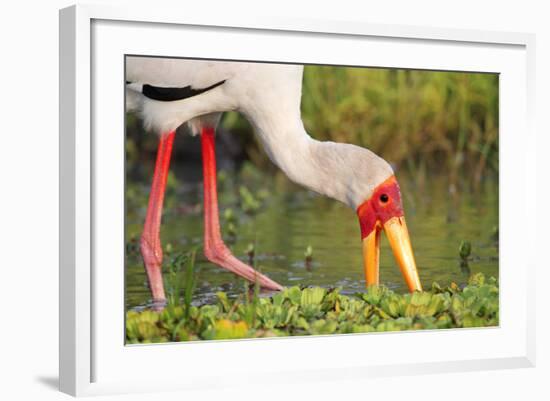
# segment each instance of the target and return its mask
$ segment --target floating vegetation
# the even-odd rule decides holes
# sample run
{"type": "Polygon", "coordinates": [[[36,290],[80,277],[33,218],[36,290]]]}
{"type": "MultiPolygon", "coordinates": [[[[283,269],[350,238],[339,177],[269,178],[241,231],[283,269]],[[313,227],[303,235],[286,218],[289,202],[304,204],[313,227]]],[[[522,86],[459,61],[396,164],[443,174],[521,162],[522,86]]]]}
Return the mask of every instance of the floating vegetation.
{"type": "MultiPolygon", "coordinates": [[[[247,293],[234,300],[230,300],[225,292],[217,292],[217,302],[197,307],[190,303],[191,288],[186,288],[186,301],[182,304],[170,304],[161,312],[148,310],[127,312],[126,327],[126,339],[128,344],[202,340],[210,340],[353,333],[497,326],[499,322],[499,288],[496,278],[486,279],[483,274],[479,273],[470,277],[468,284],[463,289],[453,283],[444,289],[435,282],[429,291],[402,294],[398,294],[383,286],[371,286],[365,292],[350,296],[341,294],[339,289],[289,287],[269,297],[259,297],[256,290],[251,299],[247,293]]],[[[192,265],[191,260],[188,265],[188,275],[192,265]]]]}

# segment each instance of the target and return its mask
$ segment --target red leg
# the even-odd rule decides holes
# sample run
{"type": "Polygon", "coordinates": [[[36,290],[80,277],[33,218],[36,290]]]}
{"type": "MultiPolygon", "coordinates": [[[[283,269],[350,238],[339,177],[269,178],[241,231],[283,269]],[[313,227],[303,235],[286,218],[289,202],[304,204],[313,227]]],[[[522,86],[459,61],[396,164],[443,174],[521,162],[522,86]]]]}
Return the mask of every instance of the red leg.
{"type": "Polygon", "coordinates": [[[166,301],[162,276],[162,263],[163,255],[160,237],[160,228],[165,190],[175,132],[174,131],[160,137],[154,173],[144,227],[140,243],[140,247],[146,270],[149,286],[152,293],[153,303],[159,306],[163,306],[166,301]]]}
{"type": "Polygon", "coordinates": [[[220,233],[220,228],[217,195],[215,145],[215,141],[214,128],[202,128],[201,137],[203,164],[204,194],[204,252],[206,257],[212,262],[240,276],[253,283],[257,281],[263,288],[274,290],[281,290],[282,286],[258,272],[232,255],[232,253],[224,243],[220,233]]]}

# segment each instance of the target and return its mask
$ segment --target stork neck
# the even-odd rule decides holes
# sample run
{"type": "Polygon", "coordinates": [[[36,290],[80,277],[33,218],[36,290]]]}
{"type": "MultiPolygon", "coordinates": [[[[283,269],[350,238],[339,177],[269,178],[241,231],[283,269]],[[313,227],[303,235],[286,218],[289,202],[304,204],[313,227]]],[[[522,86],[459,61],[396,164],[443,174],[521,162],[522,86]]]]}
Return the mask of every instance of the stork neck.
{"type": "Polygon", "coordinates": [[[313,139],[306,131],[299,115],[289,119],[279,120],[266,118],[264,114],[260,120],[251,116],[250,120],[258,137],[270,159],[294,182],[309,189],[347,204],[350,204],[346,178],[345,158],[343,154],[339,154],[337,146],[340,145],[332,142],[323,142],[313,139]]]}

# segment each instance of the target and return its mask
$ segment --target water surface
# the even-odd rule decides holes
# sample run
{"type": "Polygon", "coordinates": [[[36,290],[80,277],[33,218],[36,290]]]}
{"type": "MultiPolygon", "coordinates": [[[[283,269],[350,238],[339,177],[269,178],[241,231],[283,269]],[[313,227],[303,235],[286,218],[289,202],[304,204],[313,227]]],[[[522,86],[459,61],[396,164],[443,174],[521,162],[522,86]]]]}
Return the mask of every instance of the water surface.
{"type": "MultiPolygon", "coordinates": [[[[224,235],[236,256],[247,262],[246,249],[251,242],[256,244],[256,264],[263,273],[285,286],[295,285],[333,287],[342,287],[342,292],[346,294],[363,291],[365,286],[363,270],[359,225],[355,213],[344,205],[289,184],[285,177],[256,176],[252,179],[228,177],[224,173],[225,178],[220,185],[220,205],[224,235]],[[241,210],[239,191],[240,185],[245,185],[253,193],[265,197],[258,212],[248,215],[241,210]],[[237,235],[233,239],[227,232],[228,225],[223,216],[226,208],[231,208],[236,218],[237,235]],[[313,250],[313,263],[305,264],[304,251],[309,244],[313,250]]],[[[486,179],[477,191],[450,191],[447,177],[436,177],[420,180],[398,173],[409,231],[423,287],[429,287],[436,280],[441,286],[454,282],[463,286],[471,273],[482,272],[488,276],[498,277],[498,246],[494,238],[494,231],[498,225],[498,185],[496,180],[486,179]],[[467,269],[461,265],[458,255],[458,248],[462,239],[472,242],[472,257],[467,269]]],[[[186,252],[195,247],[199,249],[196,266],[197,281],[194,299],[195,304],[211,302],[217,291],[223,290],[234,296],[243,293],[243,280],[205,260],[201,252],[202,237],[201,188],[199,181],[173,182],[167,194],[161,236],[164,245],[170,244],[171,251],[165,254],[165,267],[177,252],[186,252]]],[[[148,179],[128,179],[126,197],[127,218],[126,223],[126,308],[139,308],[149,305],[150,297],[145,274],[137,244],[144,218],[148,191],[148,179]]],[[[407,288],[386,240],[382,239],[380,270],[381,283],[399,292],[405,292],[407,288]]]]}

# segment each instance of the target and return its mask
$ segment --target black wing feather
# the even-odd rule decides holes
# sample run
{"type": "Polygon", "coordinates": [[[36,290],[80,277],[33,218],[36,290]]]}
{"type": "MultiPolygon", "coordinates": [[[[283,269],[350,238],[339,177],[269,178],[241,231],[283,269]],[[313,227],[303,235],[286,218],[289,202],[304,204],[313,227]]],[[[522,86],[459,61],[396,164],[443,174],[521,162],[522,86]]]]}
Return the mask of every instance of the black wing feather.
{"type": "Polygon", "coordinates": [[[183,87],[176,88],[172,87],[160,87],[144,84],[142,88],[142,94],[151,99],[159,101],[175,101],[184,99],[199,95],[223,84],[226,81],[224,80],[204,88],[193,89],[190,85],[183,87]]]}

